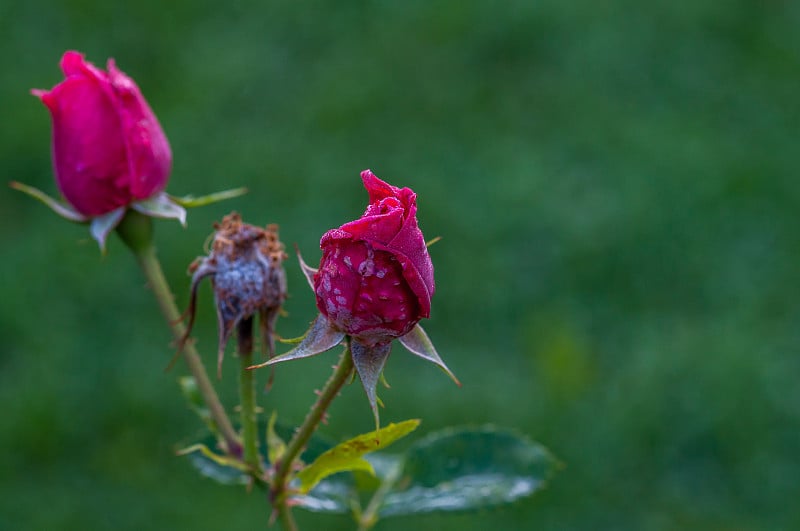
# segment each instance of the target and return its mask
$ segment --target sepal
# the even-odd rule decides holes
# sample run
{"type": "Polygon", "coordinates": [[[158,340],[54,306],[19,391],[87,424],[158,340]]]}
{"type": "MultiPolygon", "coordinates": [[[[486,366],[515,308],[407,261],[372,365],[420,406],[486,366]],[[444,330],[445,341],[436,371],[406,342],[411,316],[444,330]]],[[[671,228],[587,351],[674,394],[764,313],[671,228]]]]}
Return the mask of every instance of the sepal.
{"type": "Polygon", "coordinates": [[[123,206],[102,215],[92,218],[90,224],[90,234],[97,242],[102,253],[105,254],[106,250],[106,240],[111,231],[115,229],[120,223],[124,217],[127,209],[123,206]]]}
{"type": "Polygon", "coordinates": [[[422,358],[435,364],[440,368],[459,386],[461,386],[460,382],[441,359],[431,341],[421,326],[418,323],[410,332],[398,338],[401,344],[412,353],[422,358]]]}
{"type": "Polygon", "coordinates": [[[366,346],[357,341],[353,340],[351,343],[351,353],[353,362],[360,378],[374,416],[377,431],[379,428],[379,420],[377,390],[377,385],[381,378],[382,372],[391,350],[391,342],[386,343],[373,346],[366,346]]]}
{"type": "Polygon", "coordinates": [[[280,362],[304,358],[313,356],[329,350],[340,343],[345,337],[344,333],[334,328],[326,318],[320,314],[316,318],[298,346],[286,353],[268,360],[266,362],[248,367],[248,369],[255,369],[260,368],[280,362]]]}
{"type": "Polygon", "coordinates": [[[247,188],[242,187],[238,188],[226,190],[198,197],[188,195],[180,197],[170,195],[169,198],[173,203],[185,208],[192,208],[201,207],[244,195],[249,192],[247,188]]]}
{"type": "Polygon", "coordinates": [[[131,203],[131,208],[147,216],[164,219],[175,219],[179,221],[182,226],[186,227],[186,211],[181,205],[176,202],[164,191],[154,196],[144,200],[131,203]]]}
{"type": "Polygon", "coordinates": [[[14,189],[24,193],[44,204],[57,214],[63,218],[73,222],[82,223],[88,222],[90,218],[82,214],[76,210],[70,205],[51,197],[37,188],[13,181],[8,184],[14,189]]]}
{"type": "Polygon", "coordinates": [[[298,247],[296,251],[301,270],[307,281],[313,292],[314,290],[314,276],[318,270],[309,266],[303,259],[298,247]]]}

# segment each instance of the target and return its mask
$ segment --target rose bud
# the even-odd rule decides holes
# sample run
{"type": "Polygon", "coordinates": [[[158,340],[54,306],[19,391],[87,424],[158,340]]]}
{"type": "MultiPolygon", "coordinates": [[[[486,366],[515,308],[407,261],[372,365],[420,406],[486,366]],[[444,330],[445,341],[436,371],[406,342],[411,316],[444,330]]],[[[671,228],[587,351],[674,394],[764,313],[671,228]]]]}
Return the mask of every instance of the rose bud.
{"type": "Polygon", "coordinates": [[[371,171],[367,170],[360,175],[369,194],[369,205],[362,217],[327,232],[321,239],[322,258],[318,272],[314,276],[314,287],[318,309],[333,325],[367,346],[384,343],[409,332],[420,319],[429,317],[431,298],[435,288],[432,265],[422,232],[418,227],[416,215],[416,194],[408,188],[399,189],[380,180],[371,171]]]}
{"type": "Polygon", "coordinates": [[[89,217],[102,215],[134,201],[149,198],[165,188],[171,169],[172,158],[169,144],[158,121],[133,80],[116,68],[113,59],[109,59],[106,72],[85,61],[82,54],[68,50],[63,56],[60,65],[66,78],[51,90],[32,90],[51,111],[53,125],[52,152],[57,185],[66,200],[80,213],[89,217]]]}
{"type": "Polygon", "coordinates": [[[108,234],[120,225],[129,208],[149,217],[176,219],[185,225],[185,207],[200,206],[243,194],[244,189],[230,190],[201,197],[176,198],[164,193],[172,163],[170,147],[158,121],[133,80],[116,68],[113,60],[109,59],[107,73],[86,61],[81,53],[69,51],[62,56],[61,66],[66,78],[50,91],[35,89],[30,91],[48,107],[52,118],[52,154],[57,186],[68,203],[53,198],[33,187],[13,181],[10,186],[44,203],[60,216],[71,221],[90,224],[90,232],[104,250],[108,234]]]}
{"type": "Polygon", "coordinates": [[[323,252],[319,270],[312,269],[300,259],[302,269],[316,296],[317,307],[321,313],[297,347],[289,352],[253,368],[284,361],[312,356],[330,349],[348,336],[352,360],[359,375],[378,424],[376,387],[391,349],[391,341],[396,338],[413,353],[436,364],[458,383],[456,378],[443,362],[418,322],[430,316],[431,298],[435,289],[432,264],[423,235],[418,226],[416,215],[416,195],[410,188],[397,188],[379,179],[368,169],[360,175],[369,195],[369,203],[363,216],[323,235],[320,245],[323,252]]]}
{"type": "Polygon", "coordinates": [[[274,325],[287,295],[286,278],[282,263],[285,259],[284,246],[279,240],[277,224],[262,228],[244,223],[236,212],[224,217],[221,223],[215,225],[216,230],[209,255],[198,259],[189,267],[192,273],[191,298],[188,310],[189,320],[183,343],[187,340],[192,329],[195,315],[197,288],[204,278],[211,277],[217,310],[219,339],[218,360],[218,374],[221,370],[225,346],[234,328],[238,328],[240,345],[243,340],[252,343],[252,316],[259,314],[263,346],[271,359],[274,355],[274,325]]]}

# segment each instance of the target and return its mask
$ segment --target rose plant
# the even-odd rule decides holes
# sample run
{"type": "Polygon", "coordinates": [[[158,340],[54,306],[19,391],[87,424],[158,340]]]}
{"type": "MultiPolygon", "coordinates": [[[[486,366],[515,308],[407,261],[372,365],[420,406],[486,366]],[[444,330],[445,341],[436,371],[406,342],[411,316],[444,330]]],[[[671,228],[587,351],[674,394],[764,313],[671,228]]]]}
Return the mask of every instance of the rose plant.
{"type": "Polygon", "coordinates": [[[493,428],[449,430],[431,434],[401,454],[372,455],[418,428],[418,418],[379,427],[377,387],[395,340],[415,355],[433,363],[461,385],[443,361],[419,323],[431,316],[431,301],[435,291],[434,268],[417,216],[417,196],[410,188],[393,186],[366,169],[360,174],[369,199],[364,215],[325,232],[320,241],[321,257],[318,268],[309,267],[298,253],[299,265],[314,293],[318,314],[304,337],[284,341],[274,329],[287,297],[284,244],[279,240],[277,224],[261,228],[243,222],[241,215],[233,212],[216,225],[209,253],[191,264],[191,299],[183,316],[178,310],[158,260],[153,242],[152,217],[175,218],[185,223],[185,206],[197,206],[239,195],[242,188],[197,198],[166,195],[173,157],[165,133],[135,82],[109,61],[105,72],[86,61],[81,53],[67,51],[60,62],[65,78],[51,90],[32,90],[49,109],[52,120],[52,153],[56,184],[66,204],[20,182],[11,185],[41,201],[69,220],[88,223],[102,249],[112,229],[133,253],[154,294],[191,375],[180,378],[183,395],[209,428],[210,437],[181,449],[203,474],[223,482],[260,487],[284,529],[296,529],[292,506],[320,512],[353,513],[360,529],[369,529],[382,517],[438,511],[469,510],[512,502],[543,487],[557,463],[545,448],[512,432],[493,428]],[[302,423],[294,429],[278,422],[275,410],[267,423],[259,421],[254,368],[318,355],[340,344],[345,348],[302,423]],[[235,329],[240,395],[238,426],[229,418],[191,338],[199,283],[209,277],[213,286],[218,320],[218,380],[226,344],[235,329]],[[365,390],[376,429],[333,446],[314,435],[338,394],[357,374],[365,390]],[[260,340],[269,360],[253,366],[254,343],[260,340]],[[275,339],[297,345],[282,355],[274,356],[275,339]],[[343,479],[339,472],[352,472],[360,481],[343,479]],[[262,334],[252,334],[257,313],[262,334]]]}

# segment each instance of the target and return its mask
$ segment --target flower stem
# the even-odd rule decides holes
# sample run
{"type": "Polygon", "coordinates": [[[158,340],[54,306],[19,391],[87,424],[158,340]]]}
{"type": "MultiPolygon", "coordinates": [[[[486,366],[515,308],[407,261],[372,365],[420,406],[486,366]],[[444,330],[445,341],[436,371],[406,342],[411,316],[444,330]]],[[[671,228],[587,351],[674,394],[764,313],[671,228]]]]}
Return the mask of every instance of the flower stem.
{"type": "Polygon", "coordinates": [[[336,367],[321,391],[317,400],[288,444],[286,450],[276,465],[276,470],[272,482],[272,499],[282,520],[286,517],[285,512],[291,518],[289,508],[286,503],[286,489],[288,485],[287,481],[294,461],[301,452],[316,429],[333,400],[352,375],[354,368],[348,339],[345,344],[345,349],[336,367]]]}
{"type": "Polygon", "coordinates": [[[388,473],[386,477],[374,494],[370,500],[366,509],[357,518],[358,527],[357,531],[368,531],[374,527],[377,523],[379,518],[378,514],[381,504],[386,496],[401,476],[401,472],[402,466],[396,464],[388,473]]]}
{"type": "MultiPolygon", "coordinates": [[[[175,303],[157,256],[152,240],[152,223],[150,218],[130,209],[117,228],[118,235],[134,254],[156,298],[162,313],[166,320],[176,341],[180,341],[185,333],[185,328],[181,320],[181,315],[175,303]]],[[[184,346],[183,357],[214,422],[223,438],[229,454],[236,456],[241,456],[242,447],[238,437],[209,379],[201,359],[192,342],[188,341],[184,346]]]]}
{"type": "Polygon", "coordinates": [[[282,531],[298,531],[298,528],[289,506],[285,503],[281,503],[278,507],[278,518],[281,523],[282,531]]]}
{"type": "Polygon", "coordinates": [[[238,353],[240,360],[240,398],[242,433],[242,438],[244,446],[244,460],[249,466],[254,477],[260,478],[262,469],[260,457],[258,451],[258,441],[256,413],[256,397],[254,371],[246,369],[253,364],[253,318],[249,317],[241,321],[238,326],[238,353]]]}

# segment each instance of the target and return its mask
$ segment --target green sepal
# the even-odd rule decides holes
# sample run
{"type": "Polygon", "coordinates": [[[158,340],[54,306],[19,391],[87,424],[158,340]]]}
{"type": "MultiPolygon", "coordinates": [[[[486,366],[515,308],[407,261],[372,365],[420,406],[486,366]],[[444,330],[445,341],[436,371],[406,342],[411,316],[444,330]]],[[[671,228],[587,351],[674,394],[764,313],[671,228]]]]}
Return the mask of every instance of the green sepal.
{"type": "Polygon", "coordinates": [[[89,222],[90,217],[84,215],[74,209],[71,205],[53,198],[37,188],[13,181],[8,184],[14,189],[24,193],[42,203],[63,218],[73,222],[82,223],[89,222]]]}
{"type": "Polygon", "coordinates": [[[291,338],[286,338],[278,337],[277,340],[279,343],[286,344],[300,344],[305,337],[305,335],[302,336],[291,338]]]}
{"type": "Polygon", "coordinates": [[[131,208],[147,216],[163,219],[174,219],[179,221],[182,226],[186,227],[186,211],[180,204],[176,202],[167,194],[163,192],[147,199],[131,203],[131,208]]]}
{"type": "Polygon", "coordinates": [[[426,247],[430,247],[436,243],[438,243],[442,238],[441,236],[437,236],[433,238],[432,239],[425,242],[426,247]]]}
{"type": "Polygon", "coordinates": [[[201,207],[244,195],[248,193],[248,189],[244,187],[231,189],[197,197],[191,195],[181,196],[169,196],[172,201],[185,208],[192,208],[201,207]]]}
{"type": "Polygon", "coordinates": [[[327,318],[319,314],[300,342],[297,347],[283,354],[273,358],[263,363],[248,367],[248,369],[255,369],[281,362],[309,357],[317,355],[330,349],[339,344],[344,338],[345,334],[332,327],[327,318]]]}
{"type": "Polygon", "coordinates": [[[126,211],[126,207],[123,206],[105,214],[92,218],[90,222],[90,234],[97,242],[102,253],[105,254],[106,248],[106,240],[111,231],[117,227],[125,216],[126,211]]]}
{"type": "Polygon", "coordinates": [[[460,387],[461,383],[443,361],[426,333],[418,323],[410,332],[398,338],[399,342],[412,353],[422,358],[435,364],[440,368],[460,387]]]}
{"type": "Polygon", "coordinates": [[[313,268],[306,263],[302,257],[302,256],[298,248],[296,251],[301,270],[313,292],[314,288],[314,275],[317,273],[318,269],[313,268]]]}
{"type": "Polygon", "coordinates": [[[353,362],[368,398],[369,404],[373,412],[376,428],[379,429],[379,417],[378,406],[379,400],[377,396],[377,384],[380,379],[382,372],[391,350],[391,342],[385,344],[368,347],[354,340],[351,343],[351,351],[353,362]]]}

